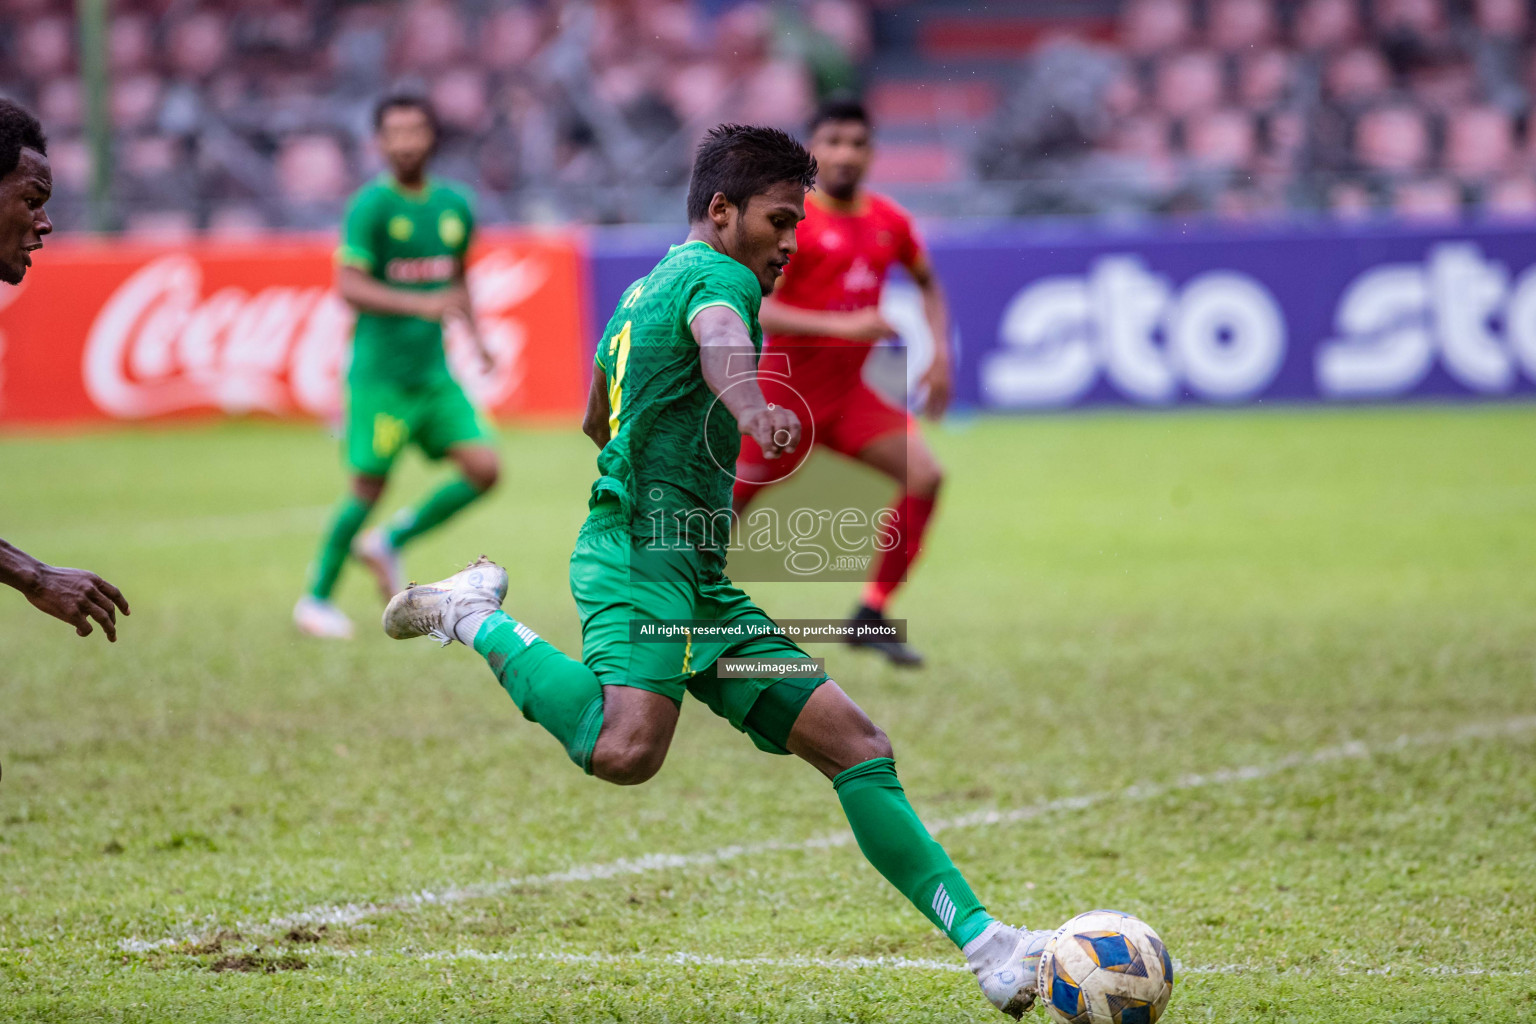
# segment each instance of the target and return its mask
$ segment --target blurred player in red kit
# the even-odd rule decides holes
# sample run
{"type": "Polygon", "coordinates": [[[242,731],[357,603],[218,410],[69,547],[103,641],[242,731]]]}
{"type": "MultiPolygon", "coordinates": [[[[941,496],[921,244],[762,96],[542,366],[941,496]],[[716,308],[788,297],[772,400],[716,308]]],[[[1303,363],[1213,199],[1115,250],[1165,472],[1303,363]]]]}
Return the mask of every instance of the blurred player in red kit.
{"type": "MultiPolygon", "coordinates": [[[[933,360],[921,380],[925,414],[936,420],[943,414],[950,395],[949,320],[945,296],[908,214],[891,200],[860,187],[872,157],[872,126],[863,105],[845,99],[823,103],[811,122],[809,148],[821,167],[816,190],[806,196],[806,217],[797,230],[798,253],[792,258],[772,297],[762,303],[761,322],[767,336],[762,366],[772,366],[768,353],[781,352],[788,360],[788,378],[761,377],[765,397],[804,412],[796,393],[809,407],[812,423],[798,452],[767,461],[757,443],[745,437],[737,466],[733,505],[739,516],[761,489],[787,477],[812,448],[819,445],[868,465],[896,481],[901,487],[880,531],[895,544],[883,552],[878,549],[854,621],[883,623],[889,601],[917,556],[942,482],[942,471],[906,409],[896,407],[865,384],[861,373],[873,344],[896,333],[878,310],[883,283],[892,264],[901,263],[921,290],[925,316],[935,342],[933,360]]],[[[860,642],[899,665],[921,665],[921,656],[907,644],[890,641],[860,642]]]]}

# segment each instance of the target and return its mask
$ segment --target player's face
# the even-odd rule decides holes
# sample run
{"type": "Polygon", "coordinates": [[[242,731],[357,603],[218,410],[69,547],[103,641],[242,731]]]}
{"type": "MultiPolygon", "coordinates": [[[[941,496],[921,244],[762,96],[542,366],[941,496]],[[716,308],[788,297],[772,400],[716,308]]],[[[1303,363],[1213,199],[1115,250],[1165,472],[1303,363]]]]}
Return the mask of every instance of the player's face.
{"type": "Polygon", "coordinates": [[[870,128],[862,122],[854,120],[822,122],[813,132],[809,147],[818,164],[817,187],[834,199],[851,200],[868,169],[872,156],[872,142],[870,128]]]}
{"type": "Polygon", "coordinates": [[[741,209],[730,208],[731,218],[721,233],[726,253],[749,268],[757,278],[765,296],[771,294],[789,259],[797,251],[795,228],[804,217],[804,187],[797,181],[777,183],[765,192],[751,196],[741,209]]]}
{"type": "Polygon", "coordinates": [[[421,179],[435,142],[432,124],[426,113],[415,107],[402,106],[386,109],[377,136],[377,141],[381,152],[397,179],[411,182],[421,179]]]}
{"type": "Polygon", "coordinates": [[[51,232],[52,226],[44,207],[51,195],[52,183],[50,167],[46,156],[31,149],[22,149],[18,166],[0,184],[0,281],[12,285],[20,284],[32,262],[30,253],[43,246],[42,238],[51,232]]]}

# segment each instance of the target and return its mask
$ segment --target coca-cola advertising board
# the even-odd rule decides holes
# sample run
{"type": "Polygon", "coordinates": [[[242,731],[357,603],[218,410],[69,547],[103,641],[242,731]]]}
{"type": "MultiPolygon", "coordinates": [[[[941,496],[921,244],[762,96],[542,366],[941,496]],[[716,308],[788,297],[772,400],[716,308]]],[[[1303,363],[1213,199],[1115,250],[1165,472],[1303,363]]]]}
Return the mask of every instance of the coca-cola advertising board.
{"type": "MultiPolygon", "coordinates": [[[[334,418],[338,413],[353,316],[332,288],[334,242],[318,237],[168,246],[78,240],[47,243],[20,288],[0,287],[0,425],[83,423],[216,413],[260,413],[286,417],[334,418]]],[[[483,338],[496,356],[493,368],[485,371],[462,327],[450,327],[446,343],[453,372],[483,409],[499,417],[569,415],[581,410],[584,393],[582,251],[574,240],[561,236],[494,234],[483,237],[471,254],[468,277],[483,338]]]]}

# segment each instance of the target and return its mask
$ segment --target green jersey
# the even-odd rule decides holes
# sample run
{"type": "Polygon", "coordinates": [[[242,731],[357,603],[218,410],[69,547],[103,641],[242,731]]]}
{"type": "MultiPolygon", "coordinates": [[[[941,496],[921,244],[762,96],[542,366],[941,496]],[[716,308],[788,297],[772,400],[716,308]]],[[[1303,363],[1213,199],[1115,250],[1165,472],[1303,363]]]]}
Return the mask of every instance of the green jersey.
{"type": "MultiPolygon", "coordinates": [[[[636,540],[651,537],[710,553],[723,560],[730,533],[719,517],[730,509],[740,434],[733,415],[718,402],[703,378],[699,347],[690,331],[693,318],[706,307],[725,306],[738,313],[759,353],[763,342],[758,316],[762,295],[760,285],[749,269],[700,240],[673,247],[650,273],[627,288],[599,343],[596,360],[608,383],[610,439],[598,457],[599,478],[592,487],[592,506],[605,494],[616,495],[623,506],[636,540]]],[[[750,378],[756,365],[729,369],[750,378]]]]}
{"type": "MultiPolygon", "coordinates": [[[[353,197],[346,212],[337,261],[360,269],[389,286],[425,291],[441,290],[451,285],[459,274],[475,227],[469,190],[454,183],[429,178],[418,192],[407,191],[386,173],[360,189],[353,197]]],[[[441,324],[418,318],[360,311],[356,320],[349,381],[352,385],[384,383],[411,388],[428,386],[448,378],[441,324]]]]}

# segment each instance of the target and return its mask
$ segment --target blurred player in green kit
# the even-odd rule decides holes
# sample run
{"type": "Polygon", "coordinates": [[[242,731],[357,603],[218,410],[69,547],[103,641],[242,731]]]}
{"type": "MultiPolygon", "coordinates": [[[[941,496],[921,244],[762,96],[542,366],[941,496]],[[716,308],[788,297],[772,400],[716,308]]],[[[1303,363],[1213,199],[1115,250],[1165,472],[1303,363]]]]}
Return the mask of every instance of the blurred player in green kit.
{"type": "Polygon", "coordinates": [[[295,606],[294,622],[302,632],[319,637],[350,638],[353,624],[330,599],[349,552],[368,566],[386,598],[401,587],[398,552],[409,542],[451,518],[489,490],[498,479],[499,463],[490,430],[447,368],[443,324],[456,319],[467,326],[487,366],[492,358],[476,329],[464,269],[475,222],[468,188],[427,176],[427,166],[437,140],[437,122],[431,106],[418,96],[386,96],[375,108],[376,143],[389,169],[359,190],[348,205],[337,255],[336,287],[340,295],[357,313],[351,363],[346,379],[345,458],[351,475],[350,490],[334,511],[309,574],[308,589],[295,606]],[[431,460],[450,459],[457,471],[453,478],[416,505],[401,511],[381,528],[357,535],[383,492],[392,463],[408,444],[414,444],[431,460]]]}

